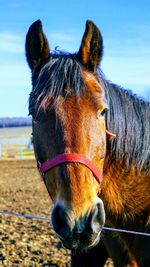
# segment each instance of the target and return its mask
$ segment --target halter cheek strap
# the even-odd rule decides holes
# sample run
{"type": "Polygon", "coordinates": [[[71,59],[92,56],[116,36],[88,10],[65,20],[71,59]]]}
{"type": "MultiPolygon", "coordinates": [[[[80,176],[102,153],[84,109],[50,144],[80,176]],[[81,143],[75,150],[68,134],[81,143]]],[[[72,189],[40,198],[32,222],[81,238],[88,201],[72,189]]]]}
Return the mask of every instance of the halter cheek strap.
{"type": "Polygon", "coordinates": [[[109,141],[112,141],[115,137],[116,139],[116,134],[113,133],[107,130],[106,131],[106,136],[109,141]]]}

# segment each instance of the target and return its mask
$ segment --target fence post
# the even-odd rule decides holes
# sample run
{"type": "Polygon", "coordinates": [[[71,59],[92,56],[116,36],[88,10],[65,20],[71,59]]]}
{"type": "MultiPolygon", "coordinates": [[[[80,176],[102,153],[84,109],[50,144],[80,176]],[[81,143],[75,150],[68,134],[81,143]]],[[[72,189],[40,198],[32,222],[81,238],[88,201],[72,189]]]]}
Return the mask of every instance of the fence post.
{"type": "Polygon", "coordinates": [[[20,147],[20,157],[22,160],[23,156],[23,147],[20,147]]]}

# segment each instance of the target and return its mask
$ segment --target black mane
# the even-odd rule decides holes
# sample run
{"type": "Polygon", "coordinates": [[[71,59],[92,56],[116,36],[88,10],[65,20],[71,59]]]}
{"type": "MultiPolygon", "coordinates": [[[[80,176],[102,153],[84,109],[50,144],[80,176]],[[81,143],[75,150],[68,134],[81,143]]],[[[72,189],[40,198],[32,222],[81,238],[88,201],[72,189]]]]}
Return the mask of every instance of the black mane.
{"type": "Polygon", "coordinates": [[[109,82],[103,79],[103,77],[99,79],[103,84],[103,88],[105,89],[105,93],[109,109],[106,118],[106,124],[108,129],[117,135],[116,139],[112,142],[109,145],[112,160],[121,160],[128,166],[132,164],[138,168],[146,171],[150,171],[150,103],[143,100],[135,95],[129,90],[125,90],[117,85],[109,82]]]}
{"type": "Polygon", "coordinates": [[[81,92],[85,92],[86,88],[82,74],[82,67],[76,58],[76,54],[63,54],[58,51],[55,54],[51,55],[50,61],[43,67],[37,77],[33,77],[33,89],[30,95],[29,102],[29,114],[33,114],[40,109],[42,102],[45,102],[49,95],[54,100],[57,100],[57,97],[61,95],[66,96],[69,92],[74,95],[79,96],[81,92]],[[68,90],[65,89],[70,89],[68,90]]]}
{"type": "MultiPolygon", "coordinates": [[[[111,142],[110,147],[111,158],[115,160],[123,160],[128,165],[133,163],[138,168],[145,170],[150,170],[150,148],[149,150],[150,142],[150,104],[134,95],[129,91],[125,90],[118,86],[107,81],[101,71],[99,69],[99,80],[105,91],[106,97],[108,104],[109,110],[106,116],[106,125],[109,130],[117,134],[115,141],[111,142]]],[[[79,96],[81,92],[85,92],[86,88],[82,74],[82,66],[78,61],[75,54],[67,54],[57,53],[52,55],[50,60],[41,70],[37,78],[33,79],[33,89],[30,95],[29,104],[29,113],[33,115],[38,111],[42,102],[50,96],[56,99],[59,94],[64,96],[68,94],[65,89],[69,88],[70,92],[77,96],[79,96]]]]}

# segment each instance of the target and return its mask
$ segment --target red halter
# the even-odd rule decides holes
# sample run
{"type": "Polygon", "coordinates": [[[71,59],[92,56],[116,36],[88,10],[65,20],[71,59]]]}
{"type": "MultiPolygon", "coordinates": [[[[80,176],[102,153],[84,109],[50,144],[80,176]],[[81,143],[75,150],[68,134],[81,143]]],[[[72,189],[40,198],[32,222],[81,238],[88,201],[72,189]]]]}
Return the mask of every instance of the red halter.
{"type": "Polygon", "coordinates": [[[93,163],[89,160],[83,156],[75,153],[62,153],[64,154],[60,154],[50,159],[49,159],[43,163],[42,164],[38,162],[38,168],[42,176],[43,180],[45,180],[45,173],[49,170],[61,164],[66,163],[80,163],[84,165],[89,169],[90,169],[97,181],[100,183],[102,182],[102,175],[101,173],[93,163]]]}
{"type": "MultiPolygon", "coordinates": [[[[37,166],[39,170],[44,181],[45,183],[45,173],[49,170],[61,164],[66,163],[80,163],[84,165],[91,171],[98,182],[99,183],[103,182],[102,181],[102,172],[100,172],[97,168],[90,160],[79,154],[73,153],[62,153],[50,159],[49,159],[43,163],[39,163],[41,162],[37,161],[37,166]]],[[[106,135],[108,140],[109,139],[110,141],[116,137],[116,135],[106,130],[106,135]]]]}

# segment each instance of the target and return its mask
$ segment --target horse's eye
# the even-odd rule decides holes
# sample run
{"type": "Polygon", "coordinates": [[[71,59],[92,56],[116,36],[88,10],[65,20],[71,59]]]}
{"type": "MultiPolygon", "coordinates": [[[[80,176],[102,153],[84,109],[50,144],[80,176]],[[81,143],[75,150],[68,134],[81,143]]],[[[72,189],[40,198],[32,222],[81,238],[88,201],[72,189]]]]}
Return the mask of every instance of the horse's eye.
{"type": "Polygon", "coordinates": [[[45,114],[42,112],[38,112],[40,113],[33,113],[29,115],[32,115],[32,119],[34,123],[36,123],[44,121],[45,117],[45,114]]]}
{"type": "Polygon", "coordinates": [[[102,109],[104,110],[98,112],[98,116],[99,118],[104,117],[108,109],[106,108],[102,109]]]}

